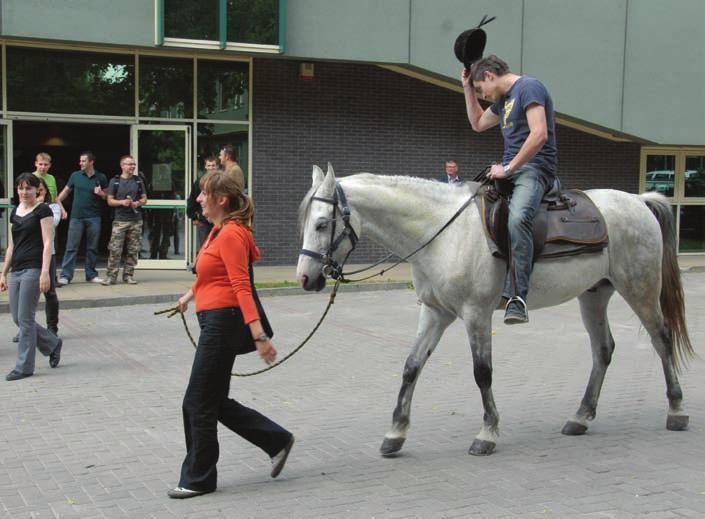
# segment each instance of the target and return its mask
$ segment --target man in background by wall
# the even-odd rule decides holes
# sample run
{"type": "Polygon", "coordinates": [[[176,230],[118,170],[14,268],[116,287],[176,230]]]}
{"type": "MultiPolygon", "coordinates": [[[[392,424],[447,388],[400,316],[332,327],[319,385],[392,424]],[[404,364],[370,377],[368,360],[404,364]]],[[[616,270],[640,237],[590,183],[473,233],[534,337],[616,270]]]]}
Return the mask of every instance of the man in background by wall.
{"type": "Polygon", "coordinates": [[[88,282],[99,283],[103,281],[98,275],[96,268],[98,242],[101,228],[101,215],[107,195],[104,191],[108,184],[106,176],[94,169],[95,156],[89,151],[81,153],[79,161],[80,169],[72,173],[67,184],[56,199],[61,203],[72,191],[74,195],[67,237],[66,249],[62,264],[58,286],[63,286],[68,284],[73,280],[76,258],[81,241],[85,234],[86,240],[85,277],[88,282]]]}
{"type": "MultiPolygon", "coordinates": [[[[187,202],[187,214],[197,231],[197,247],[199,249],[214,226],[203,216],[201,206],[196,200],[200,192],[200,178],[193,183],[187,202]]],[[[217,170],[217,162],[215,157],[209,156],[204,159],[204,174],[213,171],[217,170]]]]}
{"type": "Polygon", "coordinates": [[[237,147],[232,144],[228,144],[222,148],[219,155],[220,162],[225,172],[234,175],[241,189],[246,192],[245,180],[243,171],[237,163],[237,147]]]}
{"type": "Polygon", "coordinates": [[[448,160],[445,162],[445,166],[446,178],[442,181],[452,184],[460,183],[462,182],[458,174],[458,167],[457,163],[453,160],[448,160]]]}

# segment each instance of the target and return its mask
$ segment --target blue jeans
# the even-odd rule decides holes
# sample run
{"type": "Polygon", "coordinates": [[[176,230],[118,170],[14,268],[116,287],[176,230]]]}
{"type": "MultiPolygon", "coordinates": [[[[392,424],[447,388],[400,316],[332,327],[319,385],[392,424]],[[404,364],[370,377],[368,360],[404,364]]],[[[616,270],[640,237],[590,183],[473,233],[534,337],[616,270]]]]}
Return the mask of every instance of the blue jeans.
{"type": "Polygon", "coordinates": [[[507,179],[513,183],[513,191],[509,206],[508,228],[511,252],[509,270],[505,283],[503,296],[509,299],[514,296],[518,296],[525,300],[528,292],[529,281],[533,266],[534,247],[532,234],[534,217],[546,192],[552,187],[554,176],[530,164],[526,164],[507,179]]]}
{"type": "Polygon", "coordinates": [[[69,227],[67,236],[66,249],[62,264],[60,277],[65,278],[71,281],[74,275],[75,265],[77,253],[84,233],[86,237],[85,274],[86,280],[89,281],[98,276],[98,272],[96,270],[97,250],[101,227],[101,217],[92,217],[90,218],[72,218],[69,222],[69,227]]]}

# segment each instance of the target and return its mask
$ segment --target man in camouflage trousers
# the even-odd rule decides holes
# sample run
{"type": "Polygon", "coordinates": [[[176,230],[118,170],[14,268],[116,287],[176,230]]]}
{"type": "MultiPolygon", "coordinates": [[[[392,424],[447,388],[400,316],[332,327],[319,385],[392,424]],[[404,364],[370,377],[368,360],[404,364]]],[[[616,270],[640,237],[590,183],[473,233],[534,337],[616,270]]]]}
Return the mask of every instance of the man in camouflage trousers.
{"type": "Polygon", "coordinates": [[[123,282],[130,284],[136,284],[134,277],[134,270],[137,263],[142,244],[142,229],[143,223],[142,206],[147,203],[146,189],[143,181],[139,176],[135,175],[136,163],[133,157],[125,154],[120,160],[121,174],[113,177],[108,186],[107,196],[108,206],[115,208],[111,237],[108,247],[109,255],[106,277],[102,285],[116,285],[123,249],[126,248],[123,272],[123,282]]]}

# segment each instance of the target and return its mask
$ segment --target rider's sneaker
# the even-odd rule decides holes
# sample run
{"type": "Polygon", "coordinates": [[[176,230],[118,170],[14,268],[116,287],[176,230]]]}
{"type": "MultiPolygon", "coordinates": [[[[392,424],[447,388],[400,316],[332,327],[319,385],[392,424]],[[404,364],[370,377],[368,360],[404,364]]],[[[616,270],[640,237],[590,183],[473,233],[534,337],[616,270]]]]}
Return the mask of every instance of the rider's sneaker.
{"type": "Polygon", "coordinates": [[[525,302],[519,297],[513,297],[508,302],[505,310],[504,323],[509,325],[526,323],[529,321],[527,308],[525,302]]]}

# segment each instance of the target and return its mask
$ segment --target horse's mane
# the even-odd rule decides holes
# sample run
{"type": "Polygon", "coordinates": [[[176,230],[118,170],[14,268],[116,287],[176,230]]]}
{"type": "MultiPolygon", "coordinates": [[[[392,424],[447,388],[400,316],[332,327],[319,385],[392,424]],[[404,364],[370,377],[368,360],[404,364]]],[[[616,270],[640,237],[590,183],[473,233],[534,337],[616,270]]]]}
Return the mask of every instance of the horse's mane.
{"type": "MultiPolygon", "coordinates": [[[[470,196],[476,192],[480,184],[476,182],[467,181],[459,185],[455,185],[449,184],[435,180],[418,177],[401,175],[381,175],[364,172],[343,177],[338,178],[339,182],[374,180],[378,185],[381,184],[390,187],[398,187],[402,188],[422,185],[424,194],[430,198],[437,198],[446,202],[449,195],[458,194],[470,196]]],[[[303,199],[299,207],[298,214],[298,223],[300,238],[302,238],[303,228],[303,223],[308,213],[313,196],[320,185],[320,184],[311,187],[303,199]]]]}

